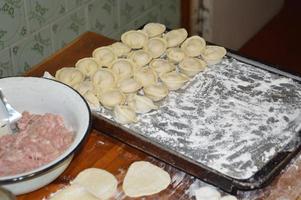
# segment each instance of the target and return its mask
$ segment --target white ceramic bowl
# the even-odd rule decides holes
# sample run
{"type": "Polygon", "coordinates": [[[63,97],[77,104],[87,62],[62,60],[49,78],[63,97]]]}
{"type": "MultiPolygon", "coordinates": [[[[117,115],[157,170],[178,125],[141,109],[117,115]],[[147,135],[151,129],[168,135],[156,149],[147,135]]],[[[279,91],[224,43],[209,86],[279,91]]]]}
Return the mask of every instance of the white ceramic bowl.
{"type": "Polygon", "coordinates": [[[89,133],[91,126],[91,113],[88,105],[84,99],[74,90],[70,87],[61,83],[50,79],[31,77],[8,77],[0,79],[0,86],[9,103],[16,109],[21,112],[24,111],[28,111],[31,113],[39,114],[52,113],[62,115],[67,126],[75,132],[75,139],[69,148],[55,160],[43,166],[28,172],[11,176],[0,177],[0,185],[16,195],[27,193],[40,188],[51,182],[61,174],[69,165],[75,152],[79,147],[89,133]]]}

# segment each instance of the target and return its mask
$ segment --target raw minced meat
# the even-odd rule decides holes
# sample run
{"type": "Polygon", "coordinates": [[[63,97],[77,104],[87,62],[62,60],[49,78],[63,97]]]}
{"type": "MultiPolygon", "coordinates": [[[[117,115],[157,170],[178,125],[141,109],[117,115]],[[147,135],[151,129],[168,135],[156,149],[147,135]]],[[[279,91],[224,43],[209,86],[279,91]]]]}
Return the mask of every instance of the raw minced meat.
{"type": "Polygon", "coordinates": [[[31,114],[28,112],[23,112],[22,117],[18,122],[18,126],[20,130],[18,133],[5,135],[0,137],[0,176],[7,176],[26,172],[46,164],[54,160],[66,150],[71,144],[74,138],[74,133],[66,128],[62,116],[48,113],[43,115],[31,114]]]}

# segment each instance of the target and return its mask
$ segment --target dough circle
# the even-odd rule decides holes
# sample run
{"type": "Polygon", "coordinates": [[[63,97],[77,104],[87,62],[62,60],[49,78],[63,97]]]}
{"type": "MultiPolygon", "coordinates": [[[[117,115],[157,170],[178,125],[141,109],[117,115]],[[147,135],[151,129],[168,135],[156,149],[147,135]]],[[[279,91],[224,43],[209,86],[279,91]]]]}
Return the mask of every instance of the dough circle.
{"type": "Polygon", "coordinates": [[[221,196],[220,192],[215,189],[215,188],[207,186],[203,186],[205,187],[202,187],[196,190],[195,193],[196,200],[220,200],[221,196]]]}
{"type": "Polygon", "coordinates": [[[48,199],[51,200],[100,200],[96,197],[83,187],[79,185],[71,185],[57,192],[52,196],[48,199]]]}
{"type": "MultiPolygon", "coordinates": [[[[80,172],[72,182],[72,184],[76,185],[76,184],[81,186],[91,193],[95,196],[103,200],[106,199],[113,197],[117,189],[118,182],[116,178],[110,173],[104,170],[96,168],[89,168],[80,172]]],[[[69,198],[72,199],[74,198],[69,198]]]]}
{"type": "Polygon", "coordinates": [[[170,175],[165,171],[159,167],[156,166],[146,161],[138,161],[131,164],[127,172],[123,182],[123,190],[127,196],[132,197],[138,197],[155,194],[167,188],[171,181],[170,175]]]}

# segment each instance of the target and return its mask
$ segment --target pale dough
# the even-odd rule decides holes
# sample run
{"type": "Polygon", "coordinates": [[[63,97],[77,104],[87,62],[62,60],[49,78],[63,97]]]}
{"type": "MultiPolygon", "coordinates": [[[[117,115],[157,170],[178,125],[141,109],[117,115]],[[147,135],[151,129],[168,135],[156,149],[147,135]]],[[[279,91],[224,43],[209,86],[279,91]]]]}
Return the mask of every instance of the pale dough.
{"type": "Polygon", "coordinates": [[[221,196],[220,192],[215,189],[215,188],[207,186],[203,187],[202,187],[196,190],[195,193],[196,200],[220,200],[221,196]]]}
{"type": "Polygon", "coordinates": [[[57,192],[52,196],[48,199],[51,200],[100,200],[92,194],[83,187],[79,185],[71,185],[57,192]]]}
{"type": "Polygon", "coordinates": [[[126,195],[130,197],[138,197],[155,194],[167,188],[171,181],[170,175],[165,171],[159,167],[158,167],[154,165],[149,162],[143,161],[138,161],[131,164],[127,172],[123,182],[123,189],[126,195]]]}
{"type": "Polygon", "coordinates": [[[112,174],[104,170],[96,168],[88,168],[79,173],[76,178],[72,181],[72,184],[77,185],[75,184],[80,185],[87,189],[87,190],[95,196],[102,200],[107,199],[113,196],[117,190],[118,181],[117,180],[112,174]]]}
{"type": "Polygon", "coordinates": [[[223,196],[220,200],[236,200],[238,199],[234,196],[230,195],[225,195],[227,196],[223,196]]]}

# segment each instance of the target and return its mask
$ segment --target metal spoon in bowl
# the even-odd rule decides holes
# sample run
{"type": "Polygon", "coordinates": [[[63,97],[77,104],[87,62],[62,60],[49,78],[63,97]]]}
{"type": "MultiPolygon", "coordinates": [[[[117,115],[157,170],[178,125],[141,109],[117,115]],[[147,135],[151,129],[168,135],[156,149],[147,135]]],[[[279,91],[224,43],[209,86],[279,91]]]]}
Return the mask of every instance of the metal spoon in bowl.
{"type": "Polygon", "coordinates": [[[18,131],[17,122],[21,117],[23,115],[17,111],[9,104],[2,91],[0,87],[0,135],[4,134],[8,134],[4,132],[7,131],[9,132],[7,133],[14,133],[18,131]]]}

